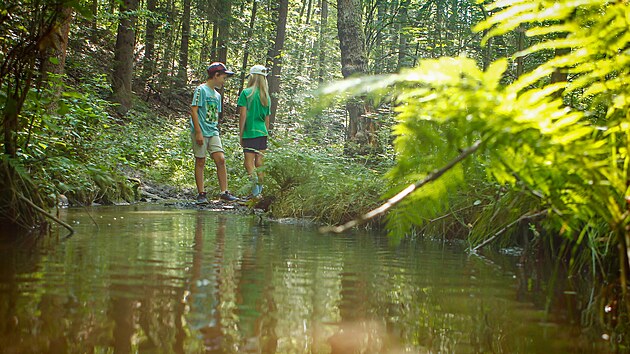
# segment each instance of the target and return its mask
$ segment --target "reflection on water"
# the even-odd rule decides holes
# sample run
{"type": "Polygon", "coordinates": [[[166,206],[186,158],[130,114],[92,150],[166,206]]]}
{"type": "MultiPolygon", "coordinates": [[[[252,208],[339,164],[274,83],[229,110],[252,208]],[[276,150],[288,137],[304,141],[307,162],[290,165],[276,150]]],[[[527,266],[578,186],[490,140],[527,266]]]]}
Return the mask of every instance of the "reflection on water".
{"type": "Polygon", "coordinates": [[[67,210],[62,217],[78,231],[70,239],[41,238],[35,247],[24,242],[0,245],[0,351],[4,353],[81,353],[85,352],[202,353],[341,353],[358,352],[381,353],[521,353],[606,352],[606,345],[597,334],[546,316],[540,308],[518,297],[514,270],[463,253],[460,247],[436,242],[410,242],[392,247],[383,236],[358,232],[341,236],[321,235],[313,228],[270,223],[260,224],[257,218],[202,211],[133,206],[91,209],[89,216],[85,210],[67,210]]]}

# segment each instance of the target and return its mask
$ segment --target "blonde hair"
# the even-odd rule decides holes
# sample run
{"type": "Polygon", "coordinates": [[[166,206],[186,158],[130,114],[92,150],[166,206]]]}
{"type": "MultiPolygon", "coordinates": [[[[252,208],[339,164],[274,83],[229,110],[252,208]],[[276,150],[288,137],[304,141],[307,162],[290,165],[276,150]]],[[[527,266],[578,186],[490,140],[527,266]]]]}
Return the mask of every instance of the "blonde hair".
{"type": "Polygon", "coordinates": [[[250,97],[254,94],[256,90],[258,90],[261,104],[265,107],[269,106],[268,105],[269,97],[269,93],[268,83],[265,76],[258,74],[251,74],[248,83],[247,87],[253,87],[255,88],[248,97],[250,97]]]}

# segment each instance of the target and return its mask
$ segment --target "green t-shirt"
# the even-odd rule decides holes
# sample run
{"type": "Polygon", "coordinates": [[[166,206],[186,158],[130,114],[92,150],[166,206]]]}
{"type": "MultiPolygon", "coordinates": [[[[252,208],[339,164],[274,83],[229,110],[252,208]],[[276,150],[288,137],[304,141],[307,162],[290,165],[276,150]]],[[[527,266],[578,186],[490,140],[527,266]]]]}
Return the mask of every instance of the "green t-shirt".
{"type": "MultiPolygon", "coordinates": [[[[198,106],[198,118],[201,130],[204,137],[219,136],[218,124],[219,112],[221,112],[221,95],[214,89],[209,87],[205,84],[201,84],[195,90],[192,101],[192,106],[198,106]]],[[[194,132],[194,127],[191,116],[190,122],[192,134],[194,132]]]]}
{"type": "Polygon", "coordinates": [[[268,96],[268,104],[266,107],[261,104],[258,90],[252,87],[248,87],[242,91],[237,102],[237,106],[241,107],[246,107],[247,111],[245,124],[242,138],[254,138],[262,136],[268,136],[268,133],[265,121],[266,116],[270,115],[271,100],[268,96]]]}

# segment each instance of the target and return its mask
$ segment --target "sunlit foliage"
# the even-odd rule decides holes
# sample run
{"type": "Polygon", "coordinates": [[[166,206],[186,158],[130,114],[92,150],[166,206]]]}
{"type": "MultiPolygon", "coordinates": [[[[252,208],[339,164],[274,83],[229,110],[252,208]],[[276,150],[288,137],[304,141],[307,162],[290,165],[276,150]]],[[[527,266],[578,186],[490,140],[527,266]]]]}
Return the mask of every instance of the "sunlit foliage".
{"type": "Polygon", "coordinates": [[[465,186],[469,177],[477,177],[476,171],[486,171],[488,183],[527,193],[540,202],[530,205],[524,214],[546,211],[548,228],[577,244],[587,241],[593,252],[620,258],[618,273],[625,289],[628,256],[630,213],[628,209],[628,159],[629,107],[630,32],[629,27],[630,9],[626,1],[497,1],[487,7],[494,14],[475,28],[487,32],[486,40],[513,30],[520,26],[527,28],[525,35],[539,37],[537,44],[514,55],[511,59],[552,51],[541,64],[513,81],[506,80],[505,73],[511,62],[510,58],[497,60],[483,72],[474,60],[463,57],[422,61],[418,67],[384,78],[362,80],[360,86],[350,86],[351,90],[379,92],[394,89],[399,122],[395,130],[398,159],[389,176],[394,183],[393,193],[444,165],[477,140],[482,141],[482,148],[476,155],[475,161],[468,161],[431,185],[413,194],[390,217],[391,228],[402,232],[433,217],[447,206],[450,194],[465,186]],[[550,79],[553,73],[568,73],[567,81],[550,79]]]}

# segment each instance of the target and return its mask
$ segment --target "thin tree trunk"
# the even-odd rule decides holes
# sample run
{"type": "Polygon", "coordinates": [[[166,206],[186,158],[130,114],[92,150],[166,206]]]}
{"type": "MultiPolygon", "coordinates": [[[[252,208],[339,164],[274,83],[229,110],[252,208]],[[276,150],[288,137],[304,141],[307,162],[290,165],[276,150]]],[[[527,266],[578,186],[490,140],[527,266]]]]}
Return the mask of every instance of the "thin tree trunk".
{"type": "MultiPolygon", "coordinates": [[[[370,43],[371,48],[366,48],[366,52],[375,51],[375,56],[379,62],[384,56],[385,49],[384,40],[384,29],[382,24],[385,23],[388,12],[396,11],[396,5],[393,1],[390,8],[388,10],[388,3],[384,1],[380,1],[376,0],[376,14],[377,20],[375,25],[373,20],[371,21],[373,29],[373,42],[370,43]]],[[[384,68],[378,65],[374,65],[373,74],[380,74],[384,72],[384,68]]]]}
{"type": "Polygon", "coordinates": [[[407,61],[408,55],[408,43],[407,36],[405,28],[407,26],[408,18],[408,12],[409,0],[403,0],[401,3],[400,11],[398,28],[399,36],[399,45],[398,54],[397,71],[401,70],[400,69],[409,65],[407,61]]]}
{"type": "MultiPolygon", "coordinates": [[[[231,15],[231,6],[232,2],[228,0],[229,1],[219,1],[218,21],[217,36],[217,53],[218,61],[225,63],[229,68],[230,66],[227,61],[228,51],[228,44],[230,35],[231,15]]],[[[219,91],[221,95],[222,105],[225,98],[224,91],[222,87],[219,91]]],[[[219,113],[219,124],[223,123],[223,111],[219,113]]]]}
{"type": "MultiPolygon", "coordinates": [[[[312,0],[305,0],[308,4],[306,11],[306,19],[304,24],[301,29],[302,33],[299,43],[303,46],[303,50],[299,51],[298,56],[296,67],[298,68],[298,75],[308,75],[308,57],[307,59],[308,48],[313,49],[312,42],[308,37],[309,32],[308,28],[310,25],[312,6],[312,0]],[[306,60],[307,64],[303,65],[306,60]]],[[[301,15],[300,17],[300,23],[301,21],[301,15]]]]}
{"type": "Polygon", "coordinates": [[[279,0],[276,11],[278,19],[276,23],[276,35],[273,47],[270,50],[268,54],[268,67],[271,67],[271,74],[268,78],[269,86],[269,92],[271,96],[271,108],[270,125],[272,129],[275,121],[277,106],[278,108],[278,94],[280,90],[280,82],[282,67],[282,51],[283,51],[286,34],[286,27],[288,11],[288,0],[279,0]]]}
{"type": "Polygon", "coordinates": [[[94,39],[96,38],[96,33],[98,26],[97,17],[99,0],[92,0],[91,3],[91,12],[93,17],[90,21],[91,26],[92,30],[91,34],[91,38],[94,39]]]}
{"type": "Polygon", "coordinates": [[[213,22],[212,43],[210,51],[210,61],[214,61],[218,60],[216,59],[218,55],[218,37],[219,29],[218,31],[219,26],[217,20],[213,21],[213,22]]]}
{"type": "MultiPolygon", "coordinates": [[[[159,71],[159,79],[161,87],[169,87],[170,83],[169,79],[172,74],[172,63],[174,55],[174,51],[176,38],[174,31],[168,29],[165,34],[166,34],[161,46],[163,49],[162,59],[160,63],[162,68],[159,71]]],[[[173,24],[175,21],[175,15],[177,11],[173,1],[167,1],[165,12],[167,15],[167,19],[168,23],[173,24]]]]}
{"type": "Polygon", "coordinates": [[[250,21],[249,25],[247,38],[244,49],[242,65],[239,80],[239,87],[238,94],[243,90],[245,78],[248,66],[249,54],[250,54],[249,49],[253,32],[254,27],[256,18],[258,4],[257,0],[252,0],[252,5],[250,21]]]}
{"type": "Polygon", "coordinates": [[[153,15],[156,13],[158,0],[147,0],[147,9],[149,13],[146,24],[145,41],[143,64],[142,80],[144,85],[153,76],[155,69],[154,59],[155,55],[155,35],[159,24],[153,19],[153,15]]]}
{"type": "Polygon", "coordinates": [[[321,9],[320,20],[319,43],[319,60],[318,65],[319,69],[318,78],[319,83],[323,83],[325,81],[324,77],[326,72],[325,68],[326,50],[327,39],[328,9],[328,0],[322,0],[321,9]]]}
{"type": "MultiPolygon", "coordinates": [[[[525,35],[524,34],[525,30],[522,24],[516,29],[517,41],[517,51],[521,52],[524,48],[524,39],[525,35]]],[[[516,76],[519,77],[523,74],[524,70],[524,65],[523,58],[524,57],[520,56],[516,58],[516,76]]]]}
{"type": "Polygon", "coordinates": [[[307,0],[308,2],[307,14],[306,19],[306,24],[309,25],[311,20],[312,4],[312,0],[307,0]]]}
{"type": "Polygon", "coordinates": [[[121,113],[125,113],[131,106],[133,66],[135,39],[135,31],[136,17],[135,12],[138,7],[138,0],[123,0],[120,7],[120,19],[115,50],[114,63],[114,69],[112,77],[112,83],[113,97],[116,102],[120,103],[120,109],[121,113]]]}
{"type": "Polygon", "coordinates": [[[443,32],[442,34],[444,28],[442,12],[442,1],[438,0],[434,2],[436,7],[435,26],[435,31],[436,29],[435,35],[434,58],[438,58],[443,56],[443,32]]]}
{"type": "Polygon", "coordinates": [[[185,85],[187,82],[188,58],[188,54],[190,34],[190,21],[191,13],[190,8],[191,4],[191,0],[184,0],[184,6],[182,18],[182,28],[181,26],[182,33],[180,50],[179,57],[178,75],[178,79],[181,85],[185,85]]]}
{"type": "MultiPolygon", "coordinates": [[[[488,68],[492,60],[491,56],[492,44],[493,38],[489,38],[486,43],[485,48],[482,49],[482,66],[484,71],[488,68]]],[[[488,13],[487,13],[485,8],[481,5],[479,5],[479,8],[483,15],[485,21],[488,17],[488,13]]],[[[489,31],[485,30],[482,33],[482,38],[485,38],[488,32],[489,31]]]]}

